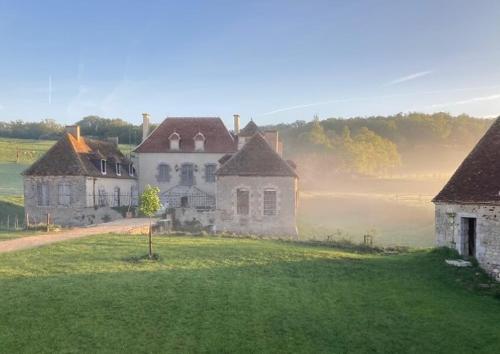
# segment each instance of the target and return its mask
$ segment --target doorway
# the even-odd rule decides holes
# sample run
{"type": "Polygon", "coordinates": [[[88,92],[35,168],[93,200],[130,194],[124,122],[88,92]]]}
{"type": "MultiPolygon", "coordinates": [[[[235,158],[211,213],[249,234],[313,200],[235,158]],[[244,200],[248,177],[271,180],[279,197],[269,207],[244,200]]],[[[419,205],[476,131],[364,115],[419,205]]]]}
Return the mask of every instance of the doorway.
{"type": "Polygon", "coordinates": [[[477,218],[468,217],[464,217],[466,218],[462,218],[462,237],[463,255],[467,256],[476,257],[476,227],[477,221],[476,223],[477,218]]]}

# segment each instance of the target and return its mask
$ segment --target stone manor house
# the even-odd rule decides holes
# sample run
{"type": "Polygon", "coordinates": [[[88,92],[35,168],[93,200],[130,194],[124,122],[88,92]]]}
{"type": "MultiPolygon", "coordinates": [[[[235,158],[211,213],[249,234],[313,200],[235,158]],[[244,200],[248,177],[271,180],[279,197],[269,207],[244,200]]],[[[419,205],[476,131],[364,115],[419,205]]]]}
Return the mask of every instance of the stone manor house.
{"type": "Polygon", "coordinates": [[[497,119],[476,146],[466,158],[442,190],[433,200],[435,204],[435,218],[437,242],[439,246],[446,246],[457,250],[461,255],[475,257],[480,265],[500,281],[500,118],[497,119]]]}
{"type": "Polygon", "coordinates": [[[127,158],[119,151],[117,140],[100,141],[81,136],[79,126],[68,127],[67,132],[47,153],[24,172],[25,209],[31,222],[43,222],[49,213],[53,223],[65,226],[87,225],[121,218],[137,206],[139,195],[147,185],[159,186],[162,203],[167,210],[174,211],[174,218],[182,223],[195,221],[214,230],[243,234],[261,234],[297,237],[296,214],[298,199],[298,179],[293,162],[282,159],[282,144],[276,131],[261,130],[252,120],[240,131],[240,116],[234,115],[234,131],[229,131],[219,117],[167,117],[157,128],[150,132],[149,114],[143,114],[143,140],[127,158]]]}

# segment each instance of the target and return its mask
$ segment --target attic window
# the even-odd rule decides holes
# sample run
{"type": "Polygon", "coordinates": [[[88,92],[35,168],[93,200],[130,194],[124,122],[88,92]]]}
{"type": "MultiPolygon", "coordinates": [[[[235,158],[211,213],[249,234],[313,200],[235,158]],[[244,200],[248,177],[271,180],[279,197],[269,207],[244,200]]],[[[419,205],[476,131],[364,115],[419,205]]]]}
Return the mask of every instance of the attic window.
{"type": "Polygon", "coordinates": [[[204,147],[205,139],[204,135],[200,132],[198,132],[193,139],[194,139],[195,147],[195,151],[204,151],[204,147]]]}
{"type": "Polygon", "coordinates": [[[101,172],[104,176],[106,174],[107,166],[106,160],[102,159],[101,160],[101,172]]]}
{"type": "Polygon", "coordinates": [[[121,176],[121,163],[116,163],[116,174],[119,176],[121,176]]]}
{"type": "Polygon", "coordinates": [[[171,134],[168,139],[169,139],[170,143],[170,150],[179,150],[180,148],[180,135],[176,132],[175,132],[171,134]]]}

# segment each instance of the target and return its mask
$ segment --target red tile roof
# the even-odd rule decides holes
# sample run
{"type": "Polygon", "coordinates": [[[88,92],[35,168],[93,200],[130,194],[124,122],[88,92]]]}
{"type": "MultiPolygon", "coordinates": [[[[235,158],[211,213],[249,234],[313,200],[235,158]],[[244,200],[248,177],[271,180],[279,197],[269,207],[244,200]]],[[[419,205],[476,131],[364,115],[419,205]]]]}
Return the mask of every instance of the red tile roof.
{"type": "Polygon", "coordinates": [[[130,162],[121,152],[115,144],[111,142],[90,139],[82,137],[77,141],[71,134],[67,133],[57,142],[38,160],[22,173],[23,175],[30,176],[87,176],[102,177],[123,178],[128,179],[130,178],[128,169],[130,162]],[[100,168],[101,159],[107,160],[107,170],[106,176],[102,174],[100,168]],[[116,175],[116,163],[121,163],[121,176],[116,175]]]}
{"type": "Polygon", "coordinates": [[[489,129],[459,167],[449,181],[440,192],[433,200],[433,202],[458,203],[461,204],[496,204],[500,205],[500,116],[489,129]]]}
{"type": "Polygon", "coordinates": [[[203,152],[208,153],[228,153],[233,152],[237,149],[234,138],[229,132],[220,118],[216,117],[168,117],[152,132],[148,138],[134,150],[138,153],[155,153],[176,152],[195,152],[194,137],[201,132],[205,138],[205,148],[203,152]],[[181,139],[179,151],[174,151],[170,150],[168,137],[174,132],[178,133],[181,139]]]}
{"type": "Polygon", "coordinates": [[[273,176],[298,177],[293,168],[284,160],[279,156],[262,135],[259,133],[256,134],[236,153],[219,168],[216,173],[219,176],[273,176]]]}

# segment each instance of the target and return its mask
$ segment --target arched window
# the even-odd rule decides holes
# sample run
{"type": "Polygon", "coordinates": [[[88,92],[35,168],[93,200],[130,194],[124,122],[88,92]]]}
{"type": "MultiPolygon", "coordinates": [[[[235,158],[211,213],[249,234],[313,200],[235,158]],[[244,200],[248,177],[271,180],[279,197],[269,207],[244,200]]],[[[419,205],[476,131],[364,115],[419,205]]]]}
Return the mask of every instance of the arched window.
{"type": "Polygon", "coordinates": [[[195,151],[204,151],[205,139],[204,135],[200,132],[198,132],[193,139],[194,139],[195,149],[195,151]]]}
{"type": "Polygon", "coordinates": [[[170,170],[171,170],[169,165],[164,163],[160,163],[157,168],[157,175],[156,177],[158,182],[170,182],[171,174],[170,175],[170,170]]]}
{"type": "Polygon", "coordinates": [[[172,133],[168,138],[170,143],[170,150],[172,150],[176,151],[180,149],[180,135],[176,132],[172,133]]]}

